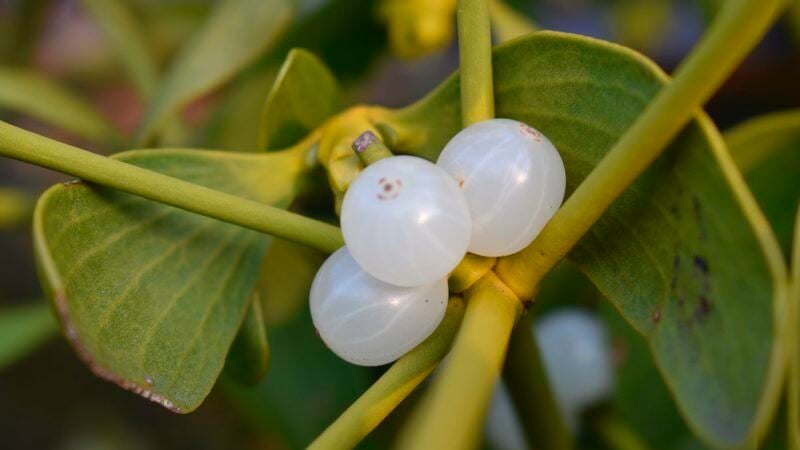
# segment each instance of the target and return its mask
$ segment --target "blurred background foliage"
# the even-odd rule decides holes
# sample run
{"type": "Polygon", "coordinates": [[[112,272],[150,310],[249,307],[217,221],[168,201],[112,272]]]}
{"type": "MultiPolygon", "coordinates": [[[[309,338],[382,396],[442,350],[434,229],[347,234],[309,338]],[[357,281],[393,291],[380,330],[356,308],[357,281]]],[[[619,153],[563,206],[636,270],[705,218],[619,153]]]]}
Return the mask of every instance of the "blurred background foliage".
{"type": "MultiPolygon", "coordinates": [[[[305,305],[307,288],[323,256],[281,241],[271,248],[269,261],[282,262],[265,268],[261,289],[271,351],[267,378],[251,389],[223,377],[207,402],[196,413],[180,417],[92,376],[58,335],[54,318],[42,301],[33,261],[29,224],[34,199],[52,183],[65,180],[64,176],[5,159],[0,160],[0,406],[0,449],[145,449],[300,448],[306,445],[385,370],[352,366],[338,359],[317,339],[305,305]]],[[[0,0],[0,118],[50,137],[107,154],[130,147],[163,76],[220,2],[208,0],[135,0],[108,2],[100,0],[0,0]]],[[[437,0],[301,0],[274,39],[256,49],[234,69],[201,87],[180,106],[180,114],[167,119],[158,144],[251,151],[258,148],[258,130],[265,99],[289,50],[302,46],[323,60],[344,88],[343,104],[370,103],[400,107],[424,95],[457,67],[453,2],[437,0]]],[[[493,21],[499,40],[534,27],[578,33],[617,42],[641,51],[670,72],[704,31],[721,0],[515,0],[494,4],[493,21]]],[[[597,310],[607,320],[612,331],[618,382],[613,400],[599,407],[622,419],[652,449],[703,449],[686,427],[659,376],[643,340],[626,325],[580,273],[563,264],[544,284],[536,308],[543,310],[574,304],[597,310]]],[[[800,107],[800,7],[794,6],[706,107],[720,129],[726,130],[754,116],[800,107]]],[[[800,115],[783,113],[740,126],[726,136],[736,160],[776,229],[787,256],[795,208],[784,200],[800,196],[800,115]],[[770,140],[772,151],[761,159],[748,156],[748,143],[770,140]]],[[[415,399],[413,395],[360,448],[385,448],[415,399]]],[[[580,441],[588,448],[613,448],[614,429],[592,420],[592,410],[580,441]]],[[[294,208],[319,217],[330,215],[331,198],[303,197],[294,208]]],[[[780,418],[771,448],[783,448],[780,418]]],[[[233,37],[242,30],[223,30],[233,37]]]]}

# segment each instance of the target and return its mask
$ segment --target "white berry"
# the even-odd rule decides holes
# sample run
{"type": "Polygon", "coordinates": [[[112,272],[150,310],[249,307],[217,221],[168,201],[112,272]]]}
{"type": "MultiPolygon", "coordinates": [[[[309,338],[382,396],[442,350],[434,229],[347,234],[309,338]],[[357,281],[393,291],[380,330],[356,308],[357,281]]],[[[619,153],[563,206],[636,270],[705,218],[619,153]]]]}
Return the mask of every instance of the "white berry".
{"type": "Polygon", "coordinates": [[[539,320],[535,329],[536,338],[539,345],[544,365],[555,396],[563,411],[568,414],[579,413],[589,406],[609,396],[613,389],[613,366],[609,339],[604,324],[598,319],[586,311],[574,308],[554,312],[539,320]]]}
{"type": "Polygon", "coordinates": [[[352,363],[367,366],[383,365],[395,360],[425,340],[438,326],[445,313],[448,297],[447,282],[444,278],[427,285],[412,288],[395,286],[382,282],[363,271],[345,248],[341,248],[329,257],[316,274],[310,293],[310,306],[313,322],[319,334],[328,347],[340,357],[352,363]]]}
{"type": "Polygon", "coordinates": [[[345,242],[353,257],[366,272],[383,281],[399,286],[418,286],[430,284],[446,277],[464,257],[471,235],[471,221],[466,199],[454,180],[437,166],[423,159],[409,156],[396,156],[373,163],[362,171],[346,192],[341,209],[341,225],[345,242]]]}
{"type": "MultiPolygon", "coordinates": [[[[580,308],[566,308],[551,313],[536,321],[535,335],[547,376],[563,421],[574,432],[579,429],[581,413],[591,405],[607,398],[612,394],[614,374],[610,343],[604,324],[592,314],[580,308]]],[[[485,424],[487,440],[495,448],[505,450],[522,450],[528,447],[520,423],[516,416],[510,395],[503,384],[499,383],[494,392],[485,424]]]]}
{"type": "Polygon", "coordinates": [[[461,187],[469,204],[472,220],[472,236],[468,251],[485,256],[503,256],[517,252],[531,243],[561,205],[564,197],[566,182],[565,169],[559,153],[550,141],[540,133],[524,123],[507,119],[493,119],[474,124],[464,129],[451,139],[440,155],[437,164],[454,178],[461,187]]]}

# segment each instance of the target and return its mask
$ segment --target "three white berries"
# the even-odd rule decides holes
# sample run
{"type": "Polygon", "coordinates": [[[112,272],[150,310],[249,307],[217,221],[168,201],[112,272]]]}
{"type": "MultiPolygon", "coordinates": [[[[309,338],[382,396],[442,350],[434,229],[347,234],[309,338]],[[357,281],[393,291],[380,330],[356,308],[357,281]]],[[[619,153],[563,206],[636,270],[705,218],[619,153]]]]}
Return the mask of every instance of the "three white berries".
{"type": "Polygon", "coordinates": [[[381,160],[365,168],[347,190],[342,204],[341,222],[346,248],[338,251],[322,266],[313,283],[310,298],[313,322],[325,343],[344,360],[363,365],[380,365],[393,361],[429,336],[443,317],[447,301],[447,276],[469,251],[484,256],[502,256],[517,252],[530,244],[560,206],[565,192],[565,170],[558,151],[543,135],[526,124],[508,119],[494,119],[475,124],[462,130],[445,147],[436,164],[412,156],[397,156],[381,160]]]}

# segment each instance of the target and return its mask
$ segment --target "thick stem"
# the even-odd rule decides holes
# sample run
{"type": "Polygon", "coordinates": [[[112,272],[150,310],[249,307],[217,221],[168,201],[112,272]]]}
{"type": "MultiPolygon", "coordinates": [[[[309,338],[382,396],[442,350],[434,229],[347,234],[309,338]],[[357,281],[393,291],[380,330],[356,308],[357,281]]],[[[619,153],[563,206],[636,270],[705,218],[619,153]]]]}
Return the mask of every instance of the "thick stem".
{"type": "Polygon", "coordinates": [[[790,288],[787,312],[791,317],[788,322],[795,325],[788,327],[787,341],[786,345],[789,349],[789,378],[787,390],[787,435],[788,447],[792,450],[800,450],[800,349],[797,344],[800,339],[800,332],[796,324],[800,323],[800,208],[798,208],[795,218],[794,239],[792,254],[792,268],[789,283],[790,288]]]}
{"type": "Polygon", "coordinates": [[[532,315],[528,314],[515,329],[510,341],[506,363],[503,375],[530,447],[540,450],[564,450],[573,448],[574,442],[570,432],[559,413],[559,407],[552,393],[545,369],[533,333],[533,324],[532,315]]]}
{"type": "Polygon", "coordinates": [[[491,34],[489,18],[489,6],[487,0],[459,0],[457,10],[461,96],[462,118],[463,126],[466,127],[474,123],[494,118],[493,80],[491,58],[491,34]]]}
{"type": "Polygon", "coordinates": [[[21,129],[0,121],[0,155],[20,160],[68,174],[90,182],[127,192],[138,196],[251,229],[310,246],[325,252],[333,252],[344,244],[341,233],[337,227],[271,206],[207,188],[80,149],[21,129]]]}
{"type": "Polygon", "coordinates": [[[507,344],[514,324],[522,309],[521,303],[491,272],[466,292],[467,307],[462,325],[445,366],[400,435],[399,449],[450,449],[454,450],[474,448],[481,434],[485,412],[502,368],[507,344]]]}
{"type": "Polygon", "coordinates": [[[435,332],[421,344],[400,359],[309,446],[309,450],[336,450],[353,448],[369,433],[430,374],[449,349],[455,336],[464,314],[464,301],[458,297],[451,297],[445,317],[435,332]]]}
{"type": "Polygon", "coordinates": [[[725,6],[706,35],[676,71],[673,79],[648,106],[637,120],[578,187],[530,246],[518,253],[501,259],[496,268],[498,275],[523,299],[530,298],[539,282],[575,245],[612,203],[655,159],[708,99],[759,40],[776,18],[782,4],[782,0],[730,0],[725,6]]]}

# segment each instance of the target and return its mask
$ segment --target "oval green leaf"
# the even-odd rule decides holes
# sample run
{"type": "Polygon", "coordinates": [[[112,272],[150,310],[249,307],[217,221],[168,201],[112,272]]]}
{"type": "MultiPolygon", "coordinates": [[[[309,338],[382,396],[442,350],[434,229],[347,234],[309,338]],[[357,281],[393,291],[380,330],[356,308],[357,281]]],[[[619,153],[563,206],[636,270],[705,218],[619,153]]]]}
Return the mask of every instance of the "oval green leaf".
{"type": "Polygon", "coordinates": [[[285,31],[293,14],[295,3],[291,0],[225,0],[217,5],[205,23],[180,52],[159,83],[138,134],[138,143],[146,142],[158,132],[165,121],[190,102],[227,81],[270,48],[285,31]]]}
{"type": "Polygon", "coordinates": [[[247,385],[255,385],[263,378],[267,371],[269,360],[269,348],[261,303],[258,295],[254,293],[252,297],[251,305],[227,356],[225,367],[225,374],[231,377],[236,382],[247,385]]]}
{"type": "Polygon", "coordinates": [[[64,87],[36,71],[18,67],[0,67],[0,109],[6,109],[25,114],[91,141],[111,143],[118,142],[120,138],[119,133],[93,107],[64,87]]]}
{"type": "Polygon", "coordinates": [[[732,156],[743,173],[750,188],[773,228],[787,258],[790,253],[794,223],[794,205],[800,198],[800,110],[791,110],[757,117],[733,128],[725,133],[725,140],[729,147],[732,156]]]}
{"type": "MultiPolygon", "coordinates": [[[[179,413],[193,411],[207,395],[223,367],[229,349],[247,311],[269,238],[253,231],[117,191],[73,181],[53,187],[41,197],[34,215],[35,250],[41,279],[58,312],[66,335],[79,355],[96,374],[179,413]]],[[[269,155],[173,149],[130,151],[113,156],[123,161],[204,186],[279,207],[287,207],[298,190],[298,177],[304,168],[305,149],[299,147],[293,150],[269,155]]]]}
{"type": "Polygon", "coordinates": [[[280,149],[294,144],[342,108],[342,97],[340,88],[334,76],[324,63],[311,53],[301,49],[292,49],[288,55],[266,100],[260,123],[259,147],[268,150],[280,149]]]}
{"type": "MultiPolygon", "coordinates": [[[[700,437],[717,446],[735,446],[761,438],[775,409],[784,363],[779,317],[785,303],[784,268],[775,239],[736,170],[716,129],[704,114],[700,114],[641,178],[619,198],[568,257],[584,272],[638,332],[645,336],[661,373],[687,422],[700,437]]],[[[566,167],[569,195],[634,121],[668,79],[658,67],[635,51],[594,39],[554,32],[540,32],[495,48],[493,62],[497,116],[517,119],[538,128],[558,147],[566,167]]],[[[386,123],[398,132],[394,150],[435,159],[447,141],[460,129],[459,80],[454,76],[428,97],[403,110],[389,114],[386,123]]]]}

